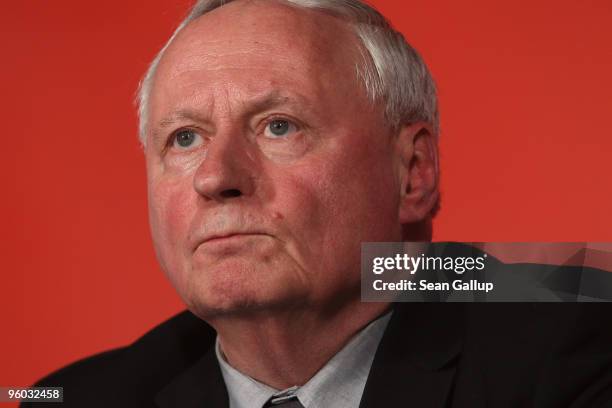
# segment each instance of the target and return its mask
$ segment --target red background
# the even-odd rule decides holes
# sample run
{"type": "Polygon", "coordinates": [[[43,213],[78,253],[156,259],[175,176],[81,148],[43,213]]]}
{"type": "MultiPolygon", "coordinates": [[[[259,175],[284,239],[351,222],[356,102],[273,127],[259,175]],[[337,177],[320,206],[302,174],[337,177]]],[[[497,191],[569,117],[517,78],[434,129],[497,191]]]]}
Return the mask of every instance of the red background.
{"type": "MultiPolygon", "coordinates": [[[[133,341],[152,326],[180,310],[183,306],[156,264],[147,226],[144,160],[136,137],[136,116],[131,102],[137,83],[149,62],[186,11],[189,1],[154,0],[89,2],[73,0],[5,2],[0,18],[1,86],[0,113],[4,142],[0,165],[3,216],[2,277],[0,284],[0,386],[25,386],[51,370],[83,356],[133,341]]],[[[442,126],[442,208],[435,226],[435,240],[495,241],[612,241],[611,187],[612,121],[612,3],[608,0],[562,1],[556,0],[493,2],[486,0],[425,0],[403,1],[373,1],[422,53],[439,85],[442,126]]]]}

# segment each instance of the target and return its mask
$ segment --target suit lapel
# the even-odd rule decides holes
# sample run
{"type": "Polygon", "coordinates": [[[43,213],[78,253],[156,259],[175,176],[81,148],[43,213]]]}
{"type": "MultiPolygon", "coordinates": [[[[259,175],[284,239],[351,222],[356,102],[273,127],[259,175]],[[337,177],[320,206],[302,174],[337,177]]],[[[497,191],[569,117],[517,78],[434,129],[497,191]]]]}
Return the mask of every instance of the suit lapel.
{"type": "Polygon", "coordinates": [[[359,408],[374,408],[383,406],[402,407],[438,408],[448,406],[456,370],[456,361],[463,343],[464,311],[464,304],[428,303],[399,303],[394,305],[394,312],[376,353],[359,408]]]}
{"type": "Polygon", "coordinates": [[[166,386],[158,393],[155,399],[156,404],[161,408],[172,408],[176,407],[187,408],[228,408],[229,403],[227,392],[213,346],[208,351],[201,359],[166,386]]]}

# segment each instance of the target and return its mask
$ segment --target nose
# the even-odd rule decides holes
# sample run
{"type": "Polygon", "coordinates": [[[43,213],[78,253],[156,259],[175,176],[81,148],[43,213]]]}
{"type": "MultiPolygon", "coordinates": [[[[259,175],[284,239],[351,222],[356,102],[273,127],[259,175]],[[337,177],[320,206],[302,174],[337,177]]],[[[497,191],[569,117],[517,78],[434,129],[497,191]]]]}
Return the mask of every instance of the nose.
{"type": "Polygon", "coordinates": [[[248,150],[248,142],[238,135],[234,134],[216,134],[209,142],[205,157],[195,172],[193,183],[195,191],[206,199],[221,202],[252,195],[255,189],[253,173],[255,165],[248,150]]]}

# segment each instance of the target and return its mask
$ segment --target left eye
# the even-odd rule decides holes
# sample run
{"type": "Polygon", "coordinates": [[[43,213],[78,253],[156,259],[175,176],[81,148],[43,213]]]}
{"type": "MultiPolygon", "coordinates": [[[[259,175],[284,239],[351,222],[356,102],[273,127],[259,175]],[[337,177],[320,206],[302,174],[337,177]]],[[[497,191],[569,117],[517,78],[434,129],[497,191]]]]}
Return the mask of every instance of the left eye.
{"type": "Polygon", "coordinates": [[[297,131],[297,126],[291,122],[287,120],[281,119],[276,119],[269,122],[266,127],[264,131],[264,135],[269,138],[278,138],[285,137],[297,131]]]}

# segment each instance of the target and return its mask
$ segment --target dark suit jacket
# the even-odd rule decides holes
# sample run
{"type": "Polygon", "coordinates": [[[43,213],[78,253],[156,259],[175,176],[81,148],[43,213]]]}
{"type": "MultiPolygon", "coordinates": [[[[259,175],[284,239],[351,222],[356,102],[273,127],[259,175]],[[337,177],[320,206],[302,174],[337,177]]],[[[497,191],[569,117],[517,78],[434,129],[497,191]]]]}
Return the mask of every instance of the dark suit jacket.
{"type": "MultiPolygon", "coordinates": [[[[612,307],[608,304],[497,303],[493,304],[404,303],[394,305],[394,312],[376,354],[360,407],[470,407],[612,407],[612,307]]],[[[36,386],[64,386],[64,407],[146,407],[215,408],[228,406],[228,396],[214,352],[215,333],[207,324],[186,311],[165,322],[129,346],[100,354],[75,363],[39,381],[36,386]]]]}

